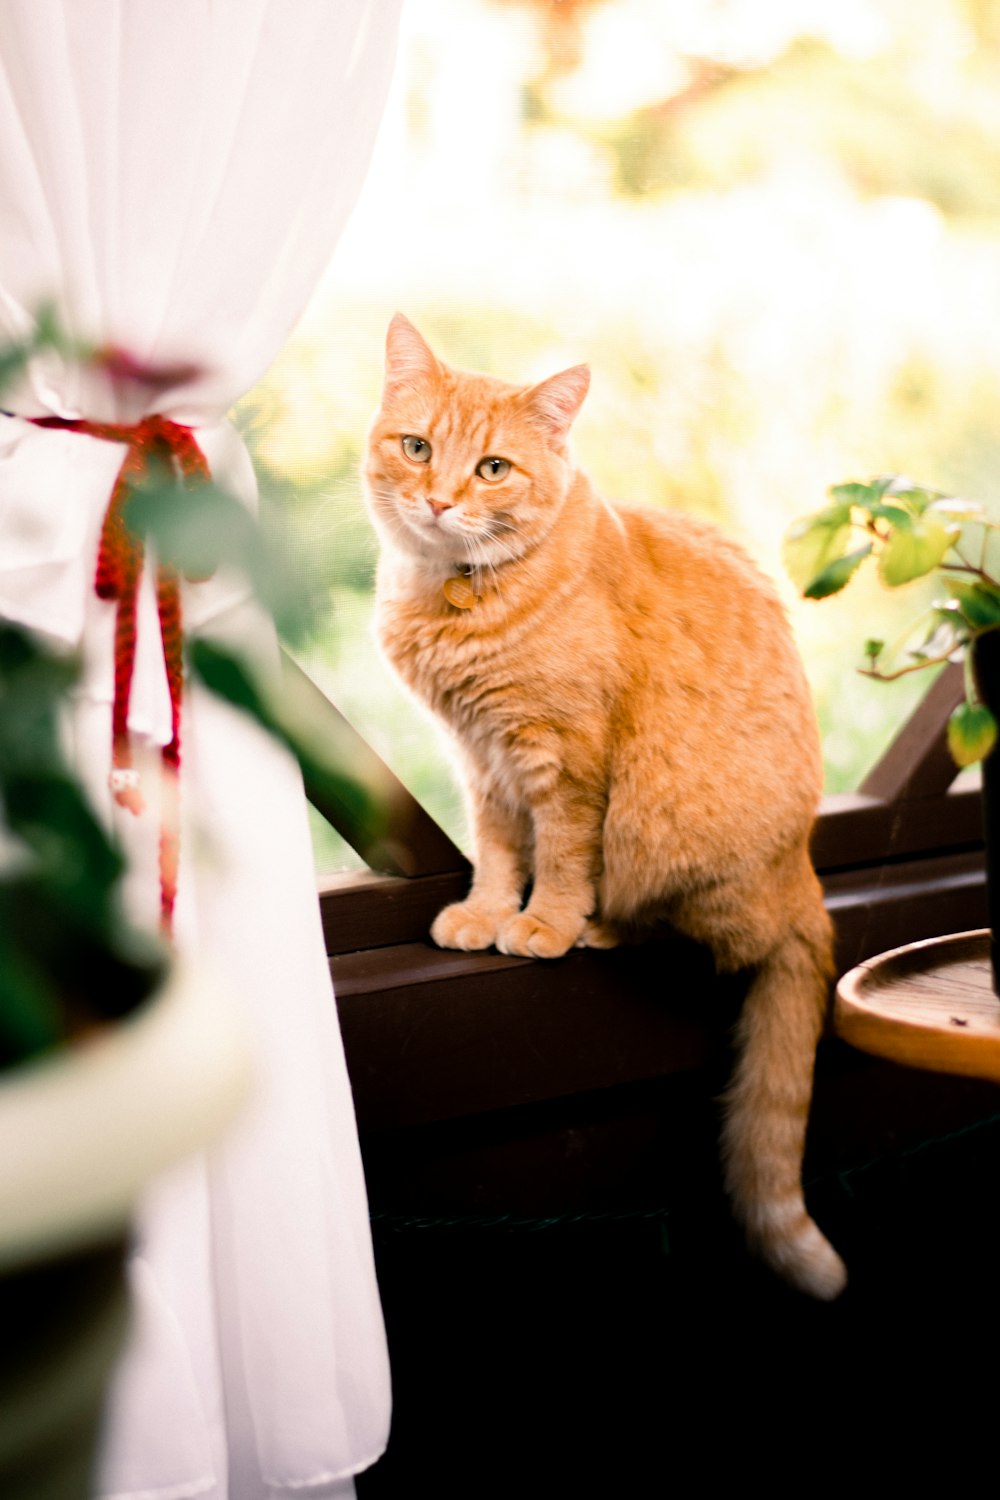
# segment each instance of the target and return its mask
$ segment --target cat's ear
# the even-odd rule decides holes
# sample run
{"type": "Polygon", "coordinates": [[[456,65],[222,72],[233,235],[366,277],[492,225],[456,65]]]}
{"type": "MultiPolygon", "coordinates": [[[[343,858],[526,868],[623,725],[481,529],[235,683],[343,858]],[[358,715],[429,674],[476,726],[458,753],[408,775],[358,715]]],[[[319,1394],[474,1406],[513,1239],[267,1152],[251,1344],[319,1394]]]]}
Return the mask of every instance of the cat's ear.
{"type": "Polygon", "coordinates": [[[392,318],[387,333],[383,400],[401,392],[419,389],[436,379],[440,372],[440,365],[430,348],[415,327],[400,312],[392,318]]]}
{"type": "Polygon", "coordinates": [[[553,439],[559,443],[563,442],[584,401],[590,385],[590,371],[587,365],[577,365],[549,378],[527,391],[523,399],[528,411],[553,439]]]}

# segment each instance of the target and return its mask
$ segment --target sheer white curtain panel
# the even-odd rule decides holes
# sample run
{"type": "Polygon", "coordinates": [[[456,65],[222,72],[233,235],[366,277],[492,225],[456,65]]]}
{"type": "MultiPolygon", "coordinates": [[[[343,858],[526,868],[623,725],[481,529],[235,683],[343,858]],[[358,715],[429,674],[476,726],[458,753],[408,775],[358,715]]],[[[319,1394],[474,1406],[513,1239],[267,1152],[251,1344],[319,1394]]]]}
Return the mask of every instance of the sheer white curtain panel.
{"type": "MultiPolygon", "coordinates": [[[[124,448],[98,437],[36,427],[27,419],[47,416],[129,424],[153,413],[192,428],[217,480],[253,508],[256,497],[251,462],[225,414],[274,359],[327,264],[363,180],[392,71],[400,0],[4,0],[0,7],[0,341],[24,338],[47,305],[70,340],[123,353],[135,366],[175,372],[158,390],[47,350],[32,361],[25,380],[0,398],[0,612],[83,651],[86,677],[68,727],[79,769],[131,855],[130,905],[152,925],[157,919],[156,805],[136,819],[115,805],[108,788],[114,607],[93,594],[97,537],[124,448]]],[[[134,1331],[109,1411],[100,1494],[151,1499],[257,1500],[290,1494],[333,1494],[385,1447],[389,1415],[388,1371],[353,1111],[322,940],[301,781],[288,756],[234,712],[195,690],[185,696],[181,777],[182,853],[175,924],[177,946],[195,963],[207,959],[244,1005],[256,1038],[262,1076],[250,1111],[221,1147],[157,1185],[139,1216],[133,1261],[134,1331]]],[[[275,661],[274,632],[240,585],[225,577],[183,588],[185,624],[275,661]]],[[[170,740],[170,708],[149,581],[140,596],[137,657],[129,723],[140,761],[170,740]]]]}

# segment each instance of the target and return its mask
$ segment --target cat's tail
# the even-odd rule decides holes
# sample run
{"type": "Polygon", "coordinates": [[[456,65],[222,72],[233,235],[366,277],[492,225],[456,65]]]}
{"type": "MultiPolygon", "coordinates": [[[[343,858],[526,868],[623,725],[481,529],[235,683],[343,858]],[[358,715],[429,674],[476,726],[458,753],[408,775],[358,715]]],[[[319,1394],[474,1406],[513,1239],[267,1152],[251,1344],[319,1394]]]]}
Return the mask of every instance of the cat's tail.
{"type": "Polygon", "coordinates": [[[751,1247],[762,1259],[798,1289],[822,1300],[834,1299],[846,1285],[845,1265],[806,1211],[801,1184],[801,1167],[811,1098],[815,1050],[823,1024],[832,973],[832,935],[828,917],[818,898],[758,965],[737,1026],[736,1069],[726,1095],[722,1143],[726,1185],[737,1217],[742,1221],[751,1247]]]}

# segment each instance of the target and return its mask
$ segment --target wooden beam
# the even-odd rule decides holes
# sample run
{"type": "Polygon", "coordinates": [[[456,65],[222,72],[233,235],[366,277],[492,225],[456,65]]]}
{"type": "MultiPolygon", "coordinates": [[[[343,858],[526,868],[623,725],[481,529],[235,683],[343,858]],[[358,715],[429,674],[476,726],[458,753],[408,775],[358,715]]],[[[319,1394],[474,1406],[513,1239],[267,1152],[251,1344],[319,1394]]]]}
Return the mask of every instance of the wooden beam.
{"type": "MultiPolygon", "coordinates": [[[[968,856],[981,865],[982,837],[981,802],[978,784],[958,786],[941,796],[890,804],[856,794],[843,794],[825,799],[813,838],[813,858],[819,874],[832,889],[866,889],[892,878],[878,872],[882,865],[893,867],[905,859],[916,869],[923,857],[928,875],[950,856],[968,856]]],[[[424,941],[434,918],[444,905],[463,898],[469,887],[469,868],[397,879],[366,871],[328,877],[319,893],[328,955],[424,941]]]]}
{"type": "Polygon", "coordinates": [[[838,794],[823,799],[812,842],[812,858],[819,873],[867,866],[924,853],[930,854],[981,846],[983,837],[981,799],[978,779],[955,786],[941,794],[890,802],[860,794],[838,794]]]}
{"type": "Polygon", "coordinates": [[[310,802],[372,869],[387,875],[412,878],[446,872],[467,872],[469,861],[364,738],[287,653],[281,653],[285,684],[297,712],[325,739],[332,757],[349,769],[351,778],[363,786],[369,806],[363,810],[346,798],[331,795],[329,787],[305,776],[305,789],[310,802]]]}
{"type": "MultiPolygon", "coordinates": [[[[674,935],[608,952],[578,950],[551,962],[437,950],[424,935],[387,948],[335,955],[330,962],[359,1121],[364,1130],[394,1129],[467,1116],[688,1072],[708,1064],[737,1011],[747,975],[717,977],[708,952],[674,935]]],[[[985,925],[985,879],[981,852],[831,876],[825,884],[827,904],[837,930],[837,964],[841,973],[866,957],[912,940],[985,925]]]]}
{"type": "Polygon", "coordinates": [[[943,794],[950,786],[959,772],[947,747],[946,731],[947,719],[964,697],[964,676],[962,665],[950,662],[935,680],[922,700],[882,757],[864,779],[859,789],[862,795],[891,803],[943,794]]]}
{"type": "Polygon", "coordinates": [[[709,954],[675,937],[605,953],[574,949],[562,959],[550,962],[440,951],[427,942],[336,958],[330,963],[359,1124],[363,1130],[385,1130],[471,1116],[703,1067],[712,1047],[712,1015],[723,1016],[725,995],[744,984],[746,978],[717,980],[709,954]]]}
{"type": "Polygon", "coordinates": [[[330,877],[324,882],[320,894],[320,906],[328,956],[363,950],[426,940],[432,921],[445,905],[464,898],[470,884],[468,871],[394,879],[368,870],[330,877]]]}

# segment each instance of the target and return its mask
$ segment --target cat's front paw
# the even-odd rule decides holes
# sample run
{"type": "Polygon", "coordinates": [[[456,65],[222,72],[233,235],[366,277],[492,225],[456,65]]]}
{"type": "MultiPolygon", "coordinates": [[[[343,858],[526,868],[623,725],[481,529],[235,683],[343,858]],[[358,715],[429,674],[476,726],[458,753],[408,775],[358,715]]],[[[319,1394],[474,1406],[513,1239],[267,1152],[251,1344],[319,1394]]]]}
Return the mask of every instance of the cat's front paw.
{"type": "Polygon", "coordinates": [[[620,934],[611,924],[595,918],[588,918],[581,934],[577,940],[577,946],[605,950],[619,946],[622,941],[620,934]]]}
{"type": "Polygon", "coordinates": [[[550,923],[525,910],[503,924],[496,939],[496,945],[500,952],[511,955],[539,958],[556,958],[562,956],[575,945],[583,929],[583,918],[576,924],[562,923],[550,923]]]}
{"type": "Polygon", "coordinates": [[[470,901],[464,901],[445,907],[438,915],[431,927],[431,938],[439,947],[467,951],[478,951],[491,947],[497,939],[499,921],[496,915],[470,901]]]}

